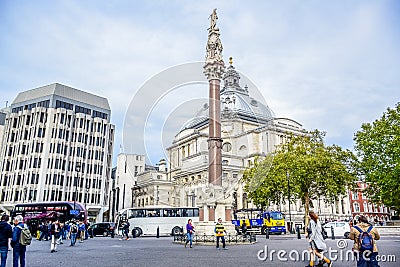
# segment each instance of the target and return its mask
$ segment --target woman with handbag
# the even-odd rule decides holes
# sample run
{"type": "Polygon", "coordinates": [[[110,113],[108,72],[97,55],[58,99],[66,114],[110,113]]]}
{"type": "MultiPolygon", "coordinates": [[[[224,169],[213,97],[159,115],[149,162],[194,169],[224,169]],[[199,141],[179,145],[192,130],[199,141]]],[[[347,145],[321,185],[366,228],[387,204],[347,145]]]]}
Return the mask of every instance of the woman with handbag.
{"type": "Polygon", "coordinates": [[[326,251],[327,246],[322,235],[322,227],[318,219],[318,215],[310,210],[309,215],[310,220],[307,229],[310,248],[309,246],[310,260],[309,265],[305,266],[308,267],[315,266],[314,263],[315,255],[322,261],[316,266],[323,266],[324,262],[328,264],[328,267],[332,267],[332,260],[331,260],[323,255],[323,252],[326,251]]]}
{"type": "Polygon", "coordinates": [[[190,248],[192,248],[192,245],[193,235],[195,231],[194,230],[194,226],[192,225],[192,221],[193,220],[189,219],[187,224],[186,227],[187,234],[186,232],[187,239],[185,243],[185,247],[187,247],[187,244],[190,243],[190,248]]]}

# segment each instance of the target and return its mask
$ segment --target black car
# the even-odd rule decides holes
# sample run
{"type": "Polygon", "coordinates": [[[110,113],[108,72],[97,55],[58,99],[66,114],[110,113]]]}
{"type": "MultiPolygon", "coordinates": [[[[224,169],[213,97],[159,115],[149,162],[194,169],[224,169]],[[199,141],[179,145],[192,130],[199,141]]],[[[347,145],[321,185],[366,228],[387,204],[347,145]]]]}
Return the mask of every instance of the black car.
{"type": "Polygon", "coordinates": [[[115,229],[115,223],[111,222],[103,222],[101,223],[96,223],[90,226],[89,228],[89,232],[91,236],[102,235],[102,236],[106,236],[111,235],[111,237],[114,237],[115,229]]]}

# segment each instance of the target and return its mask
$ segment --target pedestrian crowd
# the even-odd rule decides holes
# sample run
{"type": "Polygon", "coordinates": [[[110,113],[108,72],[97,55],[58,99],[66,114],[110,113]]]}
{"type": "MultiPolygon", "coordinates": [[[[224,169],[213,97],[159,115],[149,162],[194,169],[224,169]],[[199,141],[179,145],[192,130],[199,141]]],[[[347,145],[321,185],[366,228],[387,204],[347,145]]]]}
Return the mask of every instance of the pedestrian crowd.
{"type": "MultiPolygon", "coordinates": [[[[0,228],[0,243],[1,263],[0,267],[5,267],[6,265],[8,253],[12,247],[13,263],[13,267],[26,267],[26,248],[30,245],[32,238],[31,228],[24,222],[24,218],[20,215],[15,216],[13,219],[13,226],[9,222],[9,216],[5,214],[1,215],[0,228]]],[[[73,220],[66,222],[60,222],[57,218],[53,221],[49,220],[44,220],[36,227],[37,231],[33,233],[38,241],[50,241],[50,252],[52,253],[57,252],[58,245],[63,244],[63,240],[70,240],[70,246],[75,246],[77,238],[81,244],[90,237],[93,237],[89,230],[89,224],[82,221],[73,220]]]]}
{"type": "Polygon", "coordinates": [[[78,239],[80,243],[82,243],[91,236],[90,232],[89,223],[81,221],[72,220],[64,223],[56,219],[55,221],[43,221],[38,228],[37,235],[37,241],[51,241],[50,252],[57,252],[57,245],[63,244],[63,240],[70,240],[70,246],[76,246],[76,240],[78,239]]]}
{"type": "MultiPolygon", "coordinates": [[[[0,221],[0,245],[1,263],[0,267],[6,267],[8,253],[12,247],[13,263],[13,267],[25,267],[26,263],[25,261],[26,247],[31,244],[32,236],[31,231],[21,215],[18,215],[13,218],[13,227],[9,222],[9,215],[3,214],[0,221]]],[[[53,221],[47,220],[42,221],[37,227],[37,232],[34,233],[38,241],[50,241],[50,253],[57,252],[58,245],[63,244],[63,240],[70,240],[70,246],[75,246],[77,238],[81,244],[87,239],[94,236],[90,231],[89,224],[83,221],[72,220],[67,222],[60,222],[57,218],[53,221]]],[[[349,238],[354,241],[353,250],[357,260],[357,267],[374,267],[379,266],[377,261],[378,249],[375,241],[381,238],[376,228],[368,222],[367,218],[363,216],[359,216],[358,223],[351,228],[349,238]]],[[[310,210],[309,215],[309,222],[306,233],[309,244],[310,261],[307,267],[318,266],[332,266],[332,260],[328,258],[323,254],[327,251],[327,246],[324,239],[323,230],[317,214],[310,210]]],[[[216,248],[220,250],[220,240],[222,243],[222,248],[226,250],[225,236],[226,231],[221,219],[219,217],[214,229],[216,239],[216,248]]],[[[196,230],[189,218],[186,228],[186,237],[185,248],[189,244],[191,249],[193,246],[193,236],[196,230]]],[[[122,239],[129,240],[129,232],[130,224],[126,220],[122,225],[122,239]]]]}

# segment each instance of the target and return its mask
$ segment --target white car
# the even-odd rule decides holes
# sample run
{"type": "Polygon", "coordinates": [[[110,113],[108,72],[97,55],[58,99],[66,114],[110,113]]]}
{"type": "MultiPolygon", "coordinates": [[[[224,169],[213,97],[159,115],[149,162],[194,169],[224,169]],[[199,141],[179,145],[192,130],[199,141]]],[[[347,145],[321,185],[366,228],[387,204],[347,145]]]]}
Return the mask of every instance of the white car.
{"type": "Polygon", "coordinates": [[[349,238],[350,230],[350,226],[348,222],[342,221],[339,221],[335,222],[330,222],[323,225],[322,227],[326,230],[327,234],[328,237],[332,237],[332,226],[333,228],[335,237],[349,238]]]}

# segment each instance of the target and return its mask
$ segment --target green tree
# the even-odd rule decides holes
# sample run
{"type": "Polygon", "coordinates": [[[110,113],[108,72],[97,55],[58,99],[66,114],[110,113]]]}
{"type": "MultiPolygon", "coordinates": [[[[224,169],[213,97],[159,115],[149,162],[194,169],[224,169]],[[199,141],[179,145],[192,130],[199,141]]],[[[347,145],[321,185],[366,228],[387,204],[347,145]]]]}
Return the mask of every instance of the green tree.
{"type": "Polygon", "coordinates": [[[369,186],[366,190],[367,195],[376,203],[382,203],[391,208],[399,212],[400,208],[400,117],[400,103],[398,103],[394,109],[388,108],[381,118],[376,120],[372,123],[366,123],[362,125],[360,130],[356,133],[354,138],[355,144],[355,149],[360,159],[360,167],[366,181],[369,186]]]}
{"type": "Polygon", "coordinates": [[[256,164],[252,167],[245,170],[243,176],[245,184],[245,190],[256,205],[262,208],[266,207],[270,204],[275,204],[286,203],[286,199],[290,194],[290,199],[301,199],[305,208],[305,213],[306,223],[308,223],[308,214],[310,207],[311,200],[323,197],[332,202],[341,195],[345,195],[348,187],[353,185],[356,178],[356,158],[351,151],[343,149],[337,145],[326,146],[323,141],[325,133],[315,130],[307,133],[301,136],[288,135],[287,141],[278,147],[275,152],[256,164]]]}

